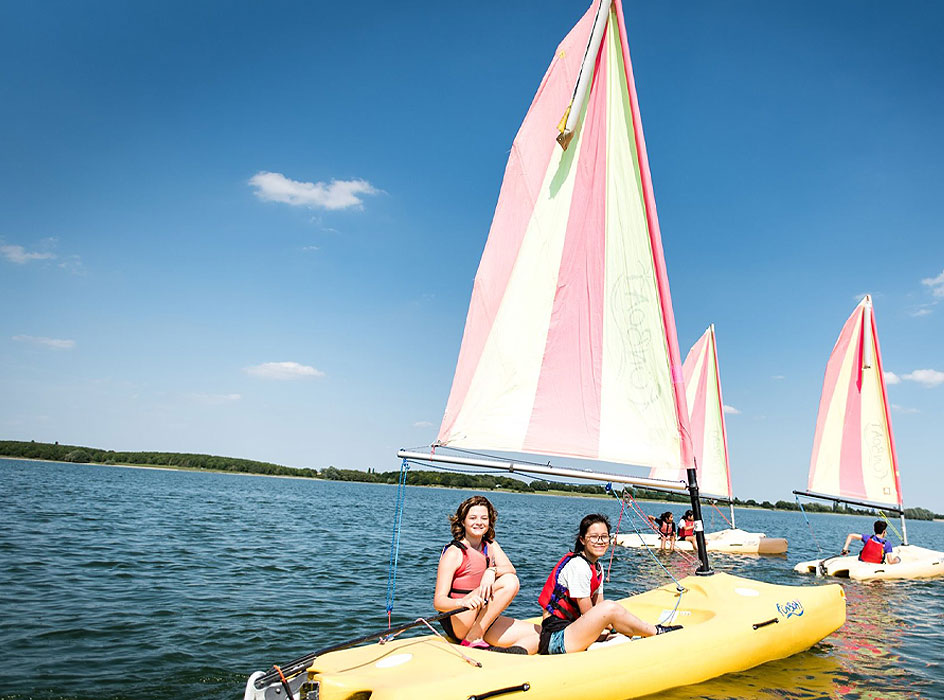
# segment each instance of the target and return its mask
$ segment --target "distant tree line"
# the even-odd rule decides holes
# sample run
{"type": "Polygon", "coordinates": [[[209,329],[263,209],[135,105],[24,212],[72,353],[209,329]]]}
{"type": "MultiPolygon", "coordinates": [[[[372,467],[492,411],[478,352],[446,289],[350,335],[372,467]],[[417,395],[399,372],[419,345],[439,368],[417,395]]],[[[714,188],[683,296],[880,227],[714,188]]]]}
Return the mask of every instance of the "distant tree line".
{"type": "MultiPolygon", "coordinates": [[[[328,480],[392,484],[399,483],[400,471],[379,472],[371,467],[366,471],[328,467],[321,469],[288,467],[271,463],[201,454],[154,452],[120,452],[87,447],[36,442],[0,441],[0,456],[81,463],[93,463],[111,465],[162,466],[177,468],[323,479],[328,480]]],[[[508,490],[526,493],[564,492],[584,495],[605,496],[607,492],[602,485],[561,483],[538,479],[527,482],[511,477],[454,472],[410,469],[407,473],[407,485],[448,487],[482,490],[508,490]]],[[[782,500],[775,502],[734,498],[735,506],[787,511],[801,510],[796,502],[782,500]]],[[[633,491],[635,499],[685,503],[689,501],[687,493],[664,492],[638,488],[633,491]]],[[[805,503],[804,511],[866,515],[872,515],[875,511],[851,508],[837,503],[805,503]]],[[[904,515],[909,519],[926,520],[944,517],[924,508],[907,508],[904,515]]]]}

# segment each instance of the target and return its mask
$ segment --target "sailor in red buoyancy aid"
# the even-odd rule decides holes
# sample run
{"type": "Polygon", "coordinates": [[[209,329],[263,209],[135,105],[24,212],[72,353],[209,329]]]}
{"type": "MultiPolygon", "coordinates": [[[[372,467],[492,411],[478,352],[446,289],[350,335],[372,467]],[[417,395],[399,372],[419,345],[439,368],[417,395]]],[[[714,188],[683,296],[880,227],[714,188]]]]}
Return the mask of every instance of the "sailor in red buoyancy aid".
{"type": "Polygon", "coordinates": [[[695,528],[695,524],[694,515],[692,510],[687,510],[678,524],[678,532],[677,536],[679,540],[690,542],[695,548],[695,538],[694,534],[695,528]]]}
{"type": "Polygon", "coordinates": [[[455,515],[450,517],[453,540],[443,548],[438,568],[433,607],[443,613],[462,607],[470,608],[440,622],[449,637],[465,646],[486,649],[492,648],[519,653],[533,653],[537,651],[539,629],[537,625],[501,615],[520,589],[515,568],[495,539],[494,523],[498,515],[493,506],[484,496],[473,496],[460,504],[455,515]]]}
{"type": "Polygon", "coordinates": [[[885,538],[887,524],[881,520],[876,520],[873,525],[874,534],[867,534],[850,533],[847,537],[842,552],[843,556],[848,554],[851,541],[859,540],[863,542],[863,548],[858,557],[860,561],[876,564],[894,564],[899,562],[900,558],[893,554],[893,547],[885,538]]]}
{"type": "Polygon", "coordinates": [[[602,514],[591,514],[582,519],[574,549],[558,561],[548,578],[539,597],[544,617],[541,628],[539,654],[559,654],[586,650],[594,641],[607,637],[609,628],[628,636],[650,636],[680,628],[676,626],[653,625],[643,621],[614,601],[604,600],[602,567],[599,561],[609,547],[609,520],[602,514]]]}

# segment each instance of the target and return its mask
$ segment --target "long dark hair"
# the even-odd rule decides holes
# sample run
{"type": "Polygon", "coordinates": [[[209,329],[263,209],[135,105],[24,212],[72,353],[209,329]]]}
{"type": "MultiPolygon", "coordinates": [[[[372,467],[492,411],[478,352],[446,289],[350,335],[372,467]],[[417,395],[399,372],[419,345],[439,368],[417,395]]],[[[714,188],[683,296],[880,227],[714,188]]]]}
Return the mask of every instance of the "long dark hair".
{"type": "Polygon", "coordinates": [[[608,518],[602,514],[597,513],[584,516],[580,524],[577,538],[573,549],[574,553],[581,553],[584,549],[584,545],[582,541],[590,527],[594,524],[601,523],[605,525],[608,534],[610,530],[610,524],[608,518]]]}
{"type": "Polygon", "coordinates": [[[487,509],[489,520],[489,527],[486,533],[483,537],[483,541],[490,542],[494,541],[495,535],[495,523],[497,519],[497,511],[487,498],[483,496],[472,496],[464,501],[459,505],[455,514],[449,517],[452,535],[455,541],[460,541],[465,534],[464,521],[472,507],[477,506],[483,506],[487,509]]]}

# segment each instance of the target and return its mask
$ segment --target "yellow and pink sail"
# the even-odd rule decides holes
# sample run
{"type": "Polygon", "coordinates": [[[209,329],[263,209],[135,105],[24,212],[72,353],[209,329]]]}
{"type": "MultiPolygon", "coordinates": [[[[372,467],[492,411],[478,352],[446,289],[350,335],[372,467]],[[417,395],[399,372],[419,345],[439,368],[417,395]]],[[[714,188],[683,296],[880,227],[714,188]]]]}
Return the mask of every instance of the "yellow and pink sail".
{"type": "Polygon", "coordinates": [[[436,445],[564,456],[682,471],[692,460],[683,377],[657,216],[620,1],[596,1],[558,47],[512,146],[491,228],[475,281],[453,384],[436,445]]]}
{"type": "Polygon", "coordinates": [[[808,489],[811,493],[846,500],[858,501],[902,507],[901,487],[878,336],[871,297],[867,295],[858,305],[843,327],[827,363],[811,458],[808,489]]]}

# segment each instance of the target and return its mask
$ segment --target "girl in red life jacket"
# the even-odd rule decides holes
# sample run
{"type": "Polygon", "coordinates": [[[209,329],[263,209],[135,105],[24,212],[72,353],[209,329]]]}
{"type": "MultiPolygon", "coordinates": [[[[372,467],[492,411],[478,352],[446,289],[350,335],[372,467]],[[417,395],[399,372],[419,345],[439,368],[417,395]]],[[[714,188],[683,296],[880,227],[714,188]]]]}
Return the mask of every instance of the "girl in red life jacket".
{"type": "Polygon", "coordinates": [[[686,541],[692,544],[693,548],[696,548],[694,532],[695,522],[693,512],[692,510],[687,510],[678,524],[678,534],[677,536],[679,540],[686,541]]]}
{"type": "Polygon", "coordinates": [[[643,621],[615,602],[603,599],[602,568],[599,562],[607,550],[610,540],[608,519],[603,514],[590,514],[582,519],[573,552],[569,552],[555,565],[539,597],[544,617],[541,628],[539,654],[556,654],[583,651],[596,641],[605,639],[610,628],[627,636],[650,636],[681,628],[677,626],[653,625],[643,621]]]}
{"type": "Polygon", "coordinates": [[[675,550],[676,534],[676,525],[673,521],[674,516],[671,511],[667,511],[656,518],[652,518],[652,521],[656,527],[660,538],[660,550],[664,550],[668,544],[671,552],[675,550]]]}
{"type": "Polygon", "coordinates": [[[900,562],[900,558],[894,554],[892,544],[885,539],[887,524],[881,520],[876,520],[873,525],[874,535],[851,533],[847,536],[841,554],[847,555],[852,541],[860,539],[863,543],[863,548],[858,557],[860,561],[878,564],[894,564],[900,562]]]}
{"type": "Polygon", "coordinates": [[[494,507],[484,496],[473,496],[460,504],[455,515],[449,517],[453,539],[443,550],[438,567],[433,606],[443,613],[463,606],[471,609],[442,620],[443,629],[455,641],[474,648],[511,648],[518,653],[536,653],[539,631],[537,625],[501,615],[518,592],[519,584],[515,568],[495,539],[494,525],[498,515],[494,507]]]}

